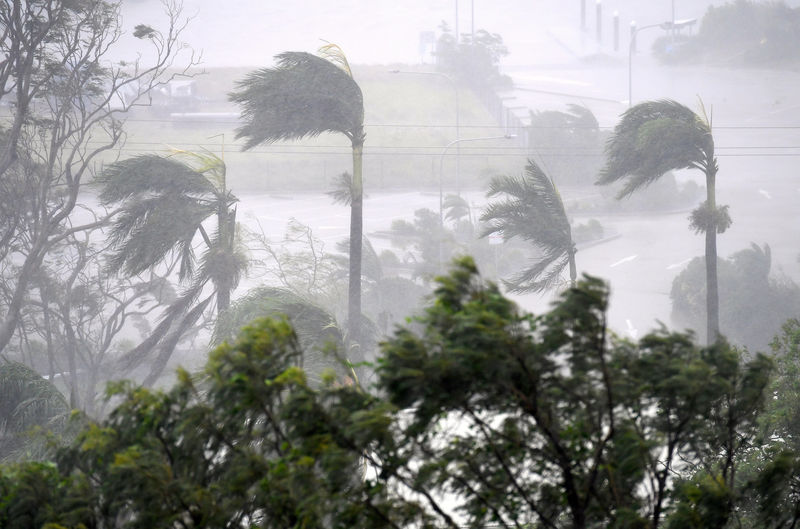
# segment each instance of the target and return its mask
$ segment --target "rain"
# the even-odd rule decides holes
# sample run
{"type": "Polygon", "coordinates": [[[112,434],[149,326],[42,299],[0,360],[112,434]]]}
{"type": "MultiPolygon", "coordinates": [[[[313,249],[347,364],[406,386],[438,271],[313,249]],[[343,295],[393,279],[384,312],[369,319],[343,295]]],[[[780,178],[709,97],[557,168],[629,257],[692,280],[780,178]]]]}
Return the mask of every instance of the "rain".
{"type": "MultiPolygon", "coordinates": [[[[9,0],[0,8],[0,463],[56,460],[65,469],[95,468],[111,446],[94,438],[90,424],[125,432],[126,413],[161,413],[154,401],[168,399],[183,411],[204,414],[218,441],[247,405],[223,411],[241,385],[267,377],[268,396],[285,413],[236,422],[252,426],[240,443],[254,447],[285,426],[294,435],[304,428],[291,422],[311,408],[285,408],[299,387],[321,410],[350,390],[375,429],[355,435],[343,472],[359,475],[335,486],[369,496],[378,484],[409,490],[394,498],[381,488],[390,525],[587,527],[622,522],[623,504],[593,505],[612,494],[605,484],[578,501],[565,477],[557,514],[540,506],[548,493],[543,484],[565,468],[533,455],[535,443],[515,462],[531,487],[491,492],[512,499],[493,505],[487,492],[452,468],[421,469],[427,456],[459,467],[477,456],[458,443],[481,431],[489,447],[490,432],[516,438],[526,432],[559,452],[559,437],[575,434],[582,464],[615,469],[621,420],[649,446],[629,507],[650,525],[679,524],[687,483],[718,480],[732,498],[723,519],[753,528],[768,514],[754,493],[797,473],[790,400],[800,315],[800,0],[9,0]],[[674,386],[708,408],[692,408],[692,422],[713,416],[731,392],[743,402],[737,445],[638,423],[673,413],[648,371],[660,348],[688,356],[698,387],[683,385],[683,370],[674,386]],[[518,426],[509,426],[506,353],[535,344],[525,361],[558,379],[555,388],[587,382],[587,393],[555,403],[566,425],[556,436],[521,398],[518,426]],[[414,446],[401,470],[389,471],[382,443],[396,433],[414,446]],[[614,407],[625,376],[654,392],[614,407]],[[575,360],[575,344],[601,344],[598,364],[575,360]],[[262,346],[275,364],[237,363],[262,346]],[[426,506],[391,511],[390,502],[419,501],[426,506]],[[515,493],[524,499],[518,520],[512,506],[515,493]],[[705,459],[710,452],[730,454],[727,462],[705,459]]],[[[269,521],[268,506],[224,518],[230,526],[295,526],[288,521],[269,521]]],[[[16,475],[0,466],[0,524],[11,523],[2,496],[13,497],[16,475]]],[[[319,501],[326,527],[345,510],[339,489],[319,501]]],[[[238,441],[207,450],[213,469],[216,461],[233,459],[238,441]]],[[[115,519],[147,520],[132,502],[115,519]]],[[[319,464],[333,440],[311,456],[319,464]]],[[[788,492],[774,514],[796,501],[788,492]]]]}

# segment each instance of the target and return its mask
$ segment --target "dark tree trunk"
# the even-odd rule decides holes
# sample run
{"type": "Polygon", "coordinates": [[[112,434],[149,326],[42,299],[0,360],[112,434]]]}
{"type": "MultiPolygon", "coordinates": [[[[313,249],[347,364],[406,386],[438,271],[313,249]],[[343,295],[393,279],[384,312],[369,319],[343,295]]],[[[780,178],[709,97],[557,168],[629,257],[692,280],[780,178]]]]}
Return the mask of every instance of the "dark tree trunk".
{"type": "MultiPolygon", "coordinates": [[[[719,309],[717,267],[717,223],[712,223],[705,232],[705,255],[707,299],[707,341],[709,345],[715,343],[719,337],[719,309]]],[[[712,155],[706,170],[707,199],[708,211],[712,214],[716,212],[715,188],[716,164],[712,155]]]]}
{"type": "Polygon", "coordinates": [[[348,356],[352,356],[356,360],[363,360],[363,353],[360,349],[361,339],[361,274],[363,223],[363,188],[362,173],[363,133],[355,135],[352,143],[353,155],[353,172],[350,229],[349,279],[348,294],[348,356]]]}
{"type": "MultiPolygon", "coordinates": [[[[717,282],[717,226],[715,222],[706,231],[706,340],[710,346],[719,339],[719,288],[717,282]]],[[[706,171],[706,183],[708,210],[713,213],[717,209],[716,196],[716,165],[712,163],[706,171]]]]}

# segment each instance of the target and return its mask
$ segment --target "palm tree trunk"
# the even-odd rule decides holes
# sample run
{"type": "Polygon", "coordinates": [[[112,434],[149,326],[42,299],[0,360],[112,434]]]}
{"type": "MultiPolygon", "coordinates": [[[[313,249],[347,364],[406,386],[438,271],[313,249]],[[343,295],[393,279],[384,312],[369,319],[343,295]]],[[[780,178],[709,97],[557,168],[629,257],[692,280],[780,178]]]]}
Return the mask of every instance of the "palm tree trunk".
{"type": "Polygon", "coordinates": [[[570,287],[575,289],[577,277],[577,273],[575,257],[576,250],[573,248],[569,250],[569,257],[570,279],[570,287]]]}
{"type": "MultiPolygon", "coordinates": [[[[217,216],[218,228],[218,244],[221,244],[230,257],[233,252],[233,233],[235,229],[235,218],[232,224],[227,204],[224,199],[219,201],[217,216]]],[[[232,287],[231,286],[231,278],[226,275],[219,277],[215,280],[217,308],[218,315],[225,311],[230,305],[232,287]]],[[[216,249],[211,248],[212,252],[216,249]]]]}
{"type": "MultiPolygon", "coordinates": [[[[707,299],[707,342],[710,346],[719,339],[719,306],[717,272],[717,223],[712,223],[705,232],[705,255],[707,299]]],[[[716,212],[715,191],[716,164],[711,155],[706,171],[707,200],[708,210],[712,215],[716,212]]]]}
{"type": "MultiPolygon", "coordinates": [[[[359,347],[361,338],[361,270],[363,226],[363,183],[362,178],[363,144],[364,140],[363,133],[355,135],[352,142],[353,162],[352,198],[351,207],[350,232],[349,278],[348,297],[348,352],[352,352],[353,346],[359,347]]],[[[363,355],[359,350],[356,355],[359,360],[363,359],[363,355]]]]}

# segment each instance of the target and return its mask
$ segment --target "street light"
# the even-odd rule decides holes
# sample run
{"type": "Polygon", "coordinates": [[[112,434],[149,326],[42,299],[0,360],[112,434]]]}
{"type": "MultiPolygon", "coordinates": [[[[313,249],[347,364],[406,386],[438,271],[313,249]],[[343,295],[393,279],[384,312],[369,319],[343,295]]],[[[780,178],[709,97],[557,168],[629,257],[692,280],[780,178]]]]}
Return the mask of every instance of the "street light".
{"type": "Polygon", "coordinates": [[[629,45],[628,84],[629,92],[628,103],[629,109],[632,105],[632,59],[633,51],[636,46],[636,40],[639,32],[643,30],[658,27],[664,30],[674,30],[694,24],[697,19],[685,19],[687,20],[673,21],[667,21],[657,24],[647,25],[637,29],[635,21],[631,21],[631,37],[629,45]]]}
{"type": "MultiPolygon", "coordinates": [[[[450,76],[441,72],[409,71],[394,69],[396,70],[390,70],[390,73],[399,74],[407,74],[422,75],[435,76],[443,78],[449,82],[454,90],[455,94],[455,113],[456,141],[460,140],[460,112],[459,91],[457,82],[450,76]]],[[[460,149],[457,154],[456,165],[456,171],[457,175],[460,174],[460,149]]]]}
{"type": "MultiPolygon", "coordinates": [[[[460,144],[461,142],[478,141],[501,139],[511,139],[516,137],[516,135],[508,134],[504,135],[492,136],[485,137],[458,139],[454,140],[447,144],[443,149],[440,156],[439,177],[439,207],[440,229],[443,229],[443,161],[448,149],[452,146],[460,144]]],[[[438,247],[439,259],[439,270],[442,269],[443,254],[442,243],[442,232],[439,235],[438,247]]]]}
{"type": "MultiPolygon", "coordinates": [[[[500,139],[511,139],[516,138],[516,135],[510,134],[506,134],[503,135],[473,138],[456,139],[447,144],[443,149],[440,155],[439,178],[439,208],[440,224],[443,224],[443,161],[448,149],[453,145],[457,145],[463,142],[480,141],[500,139]]],[[[456,185],[457,189],[460,189],[458,172],[456,175],[457,180],[456,185]]]]}

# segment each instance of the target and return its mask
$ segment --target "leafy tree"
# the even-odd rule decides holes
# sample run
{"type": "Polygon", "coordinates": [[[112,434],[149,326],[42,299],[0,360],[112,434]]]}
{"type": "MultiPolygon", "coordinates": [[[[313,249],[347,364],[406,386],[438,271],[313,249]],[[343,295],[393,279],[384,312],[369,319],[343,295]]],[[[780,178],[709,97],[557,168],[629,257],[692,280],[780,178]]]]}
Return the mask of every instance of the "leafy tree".
{"type": "MultiPolygon", "coordinates": [[[[105,243],[97,243],[99,229],[73,235],[51,250],[49,260],[41,266],[31,285],[36,288],[29,295],[18,331],[19,342],[12,342],[7,349],[7,356],[18,360],[58,381],[68,396],[70,407],[92,415],[96,412],[95,405],[100,402],[97,388],[110,378],[119,376],[115,367],[131,344],[126,346],[127,331],[126,324],[131,321],[143,321],[162,310],[176,297],[167,280],[155,273],[133,279],[120,278],[108,272],[104,255],[105,243]]],[[[139,334],[149,335],[147,329],[139,334]]]]}
{"type": "Polygon", "coordinates": [[[474,89],[485,90],[495,87],[508,87],[511,83],[510,79],[500,73],[499,64],[502,57],[508,55],[508,50],[499,34],[480,29],[473,34],[453,35],[446,23],[442,22],[440,27],[442,31],[436,46],[436,65],[438,70],[455,76],[474,89]]]}
{"type": "MultiPolygon", "coordinates": [[[[177,4],[166,3],[168,30],[163,33],[146,26],[138,34],[148,51],[131,62],[109,62],[108,55],[123,30],[118,4],[99,0],[40,0],[28,1],[14,0],[0,4],[0,25],[4,30],[0,46],[0,99],[10,110],[0,123],[0,196],[0,278],[0,300],[3,316],[0,320],[0,350],[4,350],[14,337],[33,279],[53,248],[72,234],[102,223],[102,219],[87,226],[71,224],[70,217],[77,205],[86,179],[92,175],[97,160],[105,152],[118,147],[124,139],[122,127],[127,112],[152,90],[171,79],[166,69],[173,67],[180,47],[176,44],[183,26],[177,4]]],[[[186,71],[177,67],[176,75],[186,71]]]]}
{"type": "MultiPolygon", "coordinates": [[[[751,243],[751,247],[736,252],[726,259],[717,259],[720,289],[720,321],[722,328],[727,329],[727,336],[733,343],[746,347],[751,351],[765,351],[775,335],[779,333],[781,326],[786,319],[800,313],[800,288],[790,278],[771,274],[771,252],[768,244],[761,247],[751,243]]],[[[696,257],[673,281],[670,295],[672,302],[672,325],[699,331],[697,322],[702,322],[706,316],[705,295],[705,265],[703,257],[696,257]]]]}
{"type": "Polygon", "coordinates": [[[727,206],[716,206],[716,177],[718,166],[715,154],[711,121],[704,111],[702,117],[676,101],[662,100],[641,103],[627,110],[615,128],[606,148],[607,162],[601,173],[598,184],[605,185],[624,179],[625,183],[619,194],[619,199],[625,197],[656,180],[669,171],[677,169],[698,169],[704,173],[706,180],[707,199],[690,216],[690,226],[695,232],[705,234],[706,291],[706,340],[711,343],[717,340],[720,334],[716,235],[725,232],[731,223],[727,206]]]}
{"type": "Polygon", "coordinates": [[[231,100],[242,106],[242,116],[245,124],[237,130],[237,138],[245,138],[245,149],[280,140],[291,140],[317,136],[325,132],[341,133],[349,139],[352,146],[353,162],[350,234],[350,260],[348,302],[348,327],[351,344],[360,344],[361,296],[360,282],[363,227],[363,187],[362,166],[365,135],[363,125],[364,117],[363,96],[360,88],[353,78],[347,59],[337,45],[329,44],[320,49],[322,57],[304,52],[286,52],[277,56],[277,67],[257,70],[238,83],[237,90],[230,95],[231,100]]]}
{"type": "MultiPolygon", "coordinates": [[[[539,316],[523,313],[494,284],[482,282],[471,259],[461,259],[450,275],[439,278],[434,300],[413,325],[398,329],[384,344],[375,395],[329,376],[313,387],[299,365],[302,353],[287,320],[259,320],[243,330],[237,342],[216,348],[200,376],[180,372],[175,387],[163,393],[123,384],[115,388],[120,404],[105,422],[88,426],[70,447],[60,452],[55,483],[73,484],[41,504],[42,523],[66,512],[59,498],[70,498],[96,526],[151,527],[354,527],[358,528],[528,526],[551,527],[721,527],[739,513],[744,491],[735,477],[742,459],[755,444],[772,362],[760,355],[745,363],[724,341],[702,349],[688,335],[657,331],[634,343],[612,336],[605,325],[609,291],[600,279],[585,277],[562,294],[552,310],[539,316]]],[[[13,512],[23,501],[14,495],[0,507],[13,512]]],[[[17,490],[18,479],[0,480],[0,490],[17,490]]]]}
{"type": "Polygon", "coordinates": [[[733,66],[747,66],[761,68],[796,64],[799,58],[800,38],[796,30],[800,20],[800,8],[792,7],[785,2],[756,2],[749,0],[738,0],[715,6],[710,4],[695,34],[681,38],[678,46],[670,46],[670,39],[664,36],[653,43],[654,56],[665,62],[685,62],[690,63],[707,62],[733,66]]]}
{"type": "Polygon", "coordinates": [[[587,185],[600,170],[603,164],[602,149],[607,135],[600,131],[599,124],[593,113],[585,106],[570,104],[565,112],[557,111],[531,111],[528,129],[529,149],[540,166],[545,168],[553,180],[560,185],[587,185]]]}
{"type": "Polygon", "coordinates": [[[480,219],[489,225],[483,232],[483,236],[501,232],[505,240],[518,237],[530,242],[542,251],[542,255],[533,261],[531,266],[505,282],[513,292],[541,292],[560,284],[562,271],[569,265],[570,282],[573,286],[577,278],[575,258],[576,248],[572,235],[571,228],[561,197],[554,183],[535,162],[529,160],[523,177],[502,176],[491,179],[488,197],[506,196],[504,200],[490,203],[480,219]]]}

